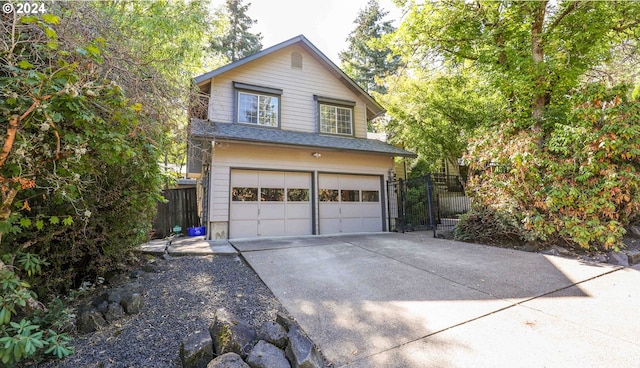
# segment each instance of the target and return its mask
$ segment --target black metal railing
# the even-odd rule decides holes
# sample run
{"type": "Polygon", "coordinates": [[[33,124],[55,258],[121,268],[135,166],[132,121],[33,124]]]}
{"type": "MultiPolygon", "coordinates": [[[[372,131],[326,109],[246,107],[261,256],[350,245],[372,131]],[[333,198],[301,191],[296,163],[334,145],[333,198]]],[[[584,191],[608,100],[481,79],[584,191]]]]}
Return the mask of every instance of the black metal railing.
{"type": "Polygon", "coordinates": [[[470,205],[470,200],[465,194],[465,183],[461,176],[440,174],[428,174],[422,177],[387,182],[389,230],[403,232],[407,231],[434,230],[434,236],[437,230],[450,230],[454,228],[460,215],[468,212],[470,205]]]}

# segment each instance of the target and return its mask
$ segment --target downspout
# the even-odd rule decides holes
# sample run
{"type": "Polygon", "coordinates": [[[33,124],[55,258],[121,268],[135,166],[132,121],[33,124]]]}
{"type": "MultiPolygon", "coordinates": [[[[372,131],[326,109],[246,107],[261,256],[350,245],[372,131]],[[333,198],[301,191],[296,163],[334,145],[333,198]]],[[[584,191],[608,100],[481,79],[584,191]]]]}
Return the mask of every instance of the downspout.
{"type": "Polygon", "coordinates": [[[212,230],[210,226],[210,222],[211,202],[210,203],[213,179],[211,173],[211,169],[213,149],[215,145],[215,140],[212,140],[210,149],[203,152],[203,179],[202,177],[203,184],[206,183],[204,194],[203,203],[206,204],[206,208],[203,208],[203,225],[208,229],[206,239],[211,240],[212,230]]]}

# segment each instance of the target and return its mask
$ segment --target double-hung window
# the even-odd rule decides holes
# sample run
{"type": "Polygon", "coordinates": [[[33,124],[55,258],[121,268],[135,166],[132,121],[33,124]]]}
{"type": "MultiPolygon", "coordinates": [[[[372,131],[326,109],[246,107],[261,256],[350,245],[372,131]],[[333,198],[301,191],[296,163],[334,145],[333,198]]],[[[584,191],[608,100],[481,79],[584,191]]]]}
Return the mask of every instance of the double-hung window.
{"type": "Polygon", "coordinates": [[[316,100],[318,101],[319,117],[319,132],[323,133],[353,136],[353,106],[355,106],[355,102],[334,99],[316,96],[316,100]]]}
{"type": "Polygon", "coordinates": [[[237,92],[237,122],[241,123],[254,124],[262,126],[277,127],[280,125],[280,97],[282,90],[272,88],[255,86],[234,82],[234,86],[237,92]]]}

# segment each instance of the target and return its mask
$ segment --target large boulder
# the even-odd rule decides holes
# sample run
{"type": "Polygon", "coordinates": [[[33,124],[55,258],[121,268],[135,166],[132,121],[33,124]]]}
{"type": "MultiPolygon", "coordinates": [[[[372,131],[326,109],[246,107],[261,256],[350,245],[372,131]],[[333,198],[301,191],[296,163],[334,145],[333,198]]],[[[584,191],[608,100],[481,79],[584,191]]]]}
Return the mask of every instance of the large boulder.
{"type": "Polygon", "coordinates": [[[292,368],[321,368],[324,366],[322,357],[312,342],[298,327],[291,325],[289,328],[288,337],[289,341],[286,350],[286,357],[290,360],[292,368]]]}
{"type": "Polygon", "coordinates": [[[608,253],[609,259],[608,263],[611,264],[619,266],[623,266],[625,267],[629,266],[628,256],[626,254],[619,252],[617,252],[613,251],[608,253]]]}
{"type": "Polygon", "coordinates": [[[202,368],[207,367],[208,363],[213,359],[213,344],[209,331],[203,330],[191,334],[185,337],[180,346],[179,356],[182,363],[183,368],[202,368]]]}
{"type": "Polygon", "coordinates": [[[628,258],[628,263],[631,265],[640,264],[640,251],[636,250],[631,250],[626,253],[628,258]]]}
{"type": "Polygon", "coordinates": [[[230,352],[232,353],[226,353],[217,357],[207,364],[207,368],[250,368],[248,364],[246,364],[238,354],[230,352]]]}
{"type": "Polygon", "coordinates": [[[107,310],[104,314],[104,318],[105,318],[107,322],[112,323],[123,317],[125,315],[123,307],[119,304],[115,303],[111,303],[107,306],[107,310]]]}
{"type": "Polygon", "coordinates": [[[83,333],[87,333],[95,331],[107,325],[107,323],[102,314],[98,311],[94,309],[89,309],[80,312],[76,322],[76,326],[79,332],[83,333]]]}
{"type": "Polygon", "coordinates": [[[135,292],[131,292],[126,294],[122,299],[121,304],[125,312],[130,315],[138,313],[141,307],[142,303],[142,298],[140,294],[135,292]]]}
{"type": "Polygon", "coordinates": [[[289,317],[280,312],[278,312],[276,316],[276,323],[277,323],[284,327],[287,332],[289,331],[290,326],[295,325],[295,322],[289,317]]]}
{"type": "Polygon", "coordinates": [[[109,303],[106,299],[106,294],[97,297],[92,301],[91,306],[98,310],[101,313],[106,313],[108,308],[109,303]]]}
{"type": "Polygon", "coordinates": [[[292,368],[285,356],[283,351],[274,345],[262,340],[260,340],[255,346],[247,357],[246,361],[251,368],[292,368]]]}
{"type": "Polygon", "coordinates": [[[249,325],[243,321],[239,321],[230,316],[225,310],[217,310],[214,320],[209,329],[210,334],[213,340],[214,349],[216,354],[220,355],[233,351],[245,359],[253,347],[257,339],[255,330],[249,325]]]}
{"type": "Polygon", "coordinates": [[[105,293],[106,295],[104,296],[106,300],[110,303],[115,303],[119,304],[121,302],[123,294],[121,289],[112,289],[105,293]]]}
{"type": "Polygon", "coordinates": [[[287,333],[286,329],[280,324],[273,321],[267,321],[261,325],[257,333],[257,339],[262,340],[274,345],[279,348],[284,349],[286,348],[288,342],[287,333]]]}

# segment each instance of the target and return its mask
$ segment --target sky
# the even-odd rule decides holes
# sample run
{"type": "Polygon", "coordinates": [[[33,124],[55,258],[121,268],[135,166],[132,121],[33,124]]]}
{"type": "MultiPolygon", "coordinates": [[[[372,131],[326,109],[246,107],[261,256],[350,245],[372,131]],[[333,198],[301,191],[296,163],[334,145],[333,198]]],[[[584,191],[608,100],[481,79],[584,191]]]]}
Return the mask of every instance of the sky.
{"type": "MultiPolygon", "coordinates": [[[[355,27],[354,21],[360,10],[365,8],[369,0],[245,0],[244,4],[251,3],[247,14],[258,23],[250,30],[254,33],[261,32],[263,48],[269,47],[296,36],[302,34],[321,51],[335,63],[340,64],[338,54],[347,48],[346,38],[355,27]]],[[[389,12],[386,19],[390,20],[399,19],[401,12],[396,7],[391,0],[379,0],[381,8],[389,12]]],[[[216,8],[224,3],[224,0],[213,0],[212,5],[216,8]]]]}

